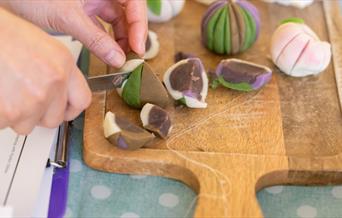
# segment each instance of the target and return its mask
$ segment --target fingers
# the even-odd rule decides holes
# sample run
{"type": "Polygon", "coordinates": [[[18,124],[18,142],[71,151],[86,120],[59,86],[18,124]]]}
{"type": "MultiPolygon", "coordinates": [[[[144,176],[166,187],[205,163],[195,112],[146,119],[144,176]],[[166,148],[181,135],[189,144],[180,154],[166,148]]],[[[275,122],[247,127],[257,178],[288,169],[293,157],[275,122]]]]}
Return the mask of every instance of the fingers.
{"type": "MultiPolygon", "coordinates": [[[[40,121],[50,101],[44,101],[41,97],[40,99],[33,95],[27,94],[28,95],[23,94],[23,90],[18,89],[18,92],[20,92],[22,97],[16,96],[12,97],[20,100],[17,101],[17,105],[12,105],[11,107],[7,108],[7,112],[1,114],[6,114],[7,122],[7,126],[9,126],[16,132],[21,135],[25,135],[29,134],[40,121]],[[12,108],[9,112],[8,108],[12,108]]],[[[51,99],[48,96],[47,99],[51,99]]]]}
{"type": "Polygon", "coordinates": [[[96,16],[91,16],[90,18],[94,23],[95,25],[101,29],[101,30],[106,31],[104,26],[102,24],[97,18],[96,16]]]}
{"type": "Polygon", "coordinates": [[[37,124],[38,122],[39,124],[39,119],[36,118],[38,117],[32,117],[25,120],[23,120],[19,122],[12,126],[11,127],[14,131],[20,135],[26,135],[30,134],[37,124]]]}
{"type": "Polygon", "coordinates": [[[65,116],[64,119],[68,121],[75,119],[78,115],[90,105],[91,101],[91,92],[88,86],[84,77],[77,67],[76,68],[70,76],[70,78],[68,86],[68,104],[65,112],[65,116]]]}
{"type": "Polygon", "coordinates": [[[124,10],[120,4],[114,4],[110,1],[106,1],[106,5],[103,7],[99,13],[99,17],[104,21],[110,24],[111,24],[114,33],[114,37],[116,41],[120,46],[126,53],[129,51],[128,34],[128,30],[127,26],[128,26],[125,15],[124,10]]]}
{"type": "Polygon", "coordinates": [[[62,87],[61,90],[55,90],[54,94],[53,99],[49,105],[48,105],[47,109],[41,119],[40,124],[41,126],[49,128],[54,128],[58,126],[64,119],[64,114],[67,103],[67,92],[66,87],[62,87]]]}
{"type": "MultiPolygon", "coordinates": [[[[82,111],[88,107],[91,101],[91,93],[89,88],[83,76],[75,65],[75,70],[70,74],[70,78],[69,80],[68,87],[66,87],[64,92],[62,88],[59,90],[54,90],[55,96],[51,97],[52,101],[42,105],[36,104],[39,106],[34,108],[19,116],[16,115],[15,111],[12,111],[12,115],[7,117],[7,120],[0,120],[0,129],[10,125],[13,130],[19,134],[26,135],[30,133],[38,123],[41,126],[49,128],[55,128],[61,123],[65,120],[72,120],[76,118],[82,111]]],[[[23,108],[25,105],[23,103],[23,108]]]]}
{"type": "Polygon", "coordinates": [[[132,50],[141,55],[143,55],[145,51],[145,44],[147,36],[148,27],[147,20],[147,16],[146,1],[144,0],[119,0],[119,2],[123,4],[125,8],[126,17],[129,28],[128,31],[129,40],[129,44],[132,49],[132,50]]]}
{"type": "Polygon", "coordinates": [[[61,29],[65,32],[71,35],[79,40],[87,47],[97,56],[102,60],[108,64],[114,67],[120,67],[124,64],[125,60],[125,55],[120,47],[111,36],[96,25],[89,16],[85,14],[85,13],[82,9],[77,10],[70,21],[61,25],[61,29]]]}

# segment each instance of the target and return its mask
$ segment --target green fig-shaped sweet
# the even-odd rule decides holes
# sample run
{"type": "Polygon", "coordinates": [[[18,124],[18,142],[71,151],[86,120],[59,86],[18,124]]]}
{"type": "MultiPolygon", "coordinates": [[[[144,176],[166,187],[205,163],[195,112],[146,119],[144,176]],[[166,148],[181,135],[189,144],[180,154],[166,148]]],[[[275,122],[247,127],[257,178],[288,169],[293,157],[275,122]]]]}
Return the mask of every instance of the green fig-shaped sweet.
{"type": "Polygon", "coordinates": [[[143,62],[134,68],[125,81],[123,81],[121,87],[117,89],[117,92],[128,105],[134,108],[140,109],[147,103],[155,104],[161,107],[165,107],[168,103],[169,100],[167,92],[161,81],[159,79],[154,73],[151,68],[146,62],[143,62]]]}
{"type": "Polygon", "coordinates": [[[258,11],[252,4],[244,0],[220,0],[213,3],[208,9],[202,19],[201,29],[202,39],[202,43],[210,50],[219,54],[236,54],[244,51],[251,47],[258,38],[260,25],[260,19],[258,11]]]}

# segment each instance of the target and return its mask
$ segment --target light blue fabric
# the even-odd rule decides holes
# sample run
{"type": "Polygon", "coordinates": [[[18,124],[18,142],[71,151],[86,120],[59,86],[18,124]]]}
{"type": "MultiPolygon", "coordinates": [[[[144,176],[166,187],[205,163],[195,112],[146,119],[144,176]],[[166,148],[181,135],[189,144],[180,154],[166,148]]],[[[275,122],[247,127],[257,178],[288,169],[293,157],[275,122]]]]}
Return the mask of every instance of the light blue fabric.
{"type": "MultiPolygon", "coordinates": [[[[105,173],[93,170],[83,164],[81,154],[83,118],[79,118],[74,122],[74,126],[71,130],[70,144],[71,146],[71,172],[69,186],[69,196],[66,217],[120,217],[124,218],[153,217],[191,217],[195,206],[195,201],[196,195],[191,189],[179,182],[159,177],[121,175],[105,173]]],[[[261,207],[266,218],[280,217],[296,217],[307,218],[322,217],[329,218],[331,217],[342,218],[342,186],[312,187],[282,186],[275,186],[261,191],[257,194],[261,207]]]]}

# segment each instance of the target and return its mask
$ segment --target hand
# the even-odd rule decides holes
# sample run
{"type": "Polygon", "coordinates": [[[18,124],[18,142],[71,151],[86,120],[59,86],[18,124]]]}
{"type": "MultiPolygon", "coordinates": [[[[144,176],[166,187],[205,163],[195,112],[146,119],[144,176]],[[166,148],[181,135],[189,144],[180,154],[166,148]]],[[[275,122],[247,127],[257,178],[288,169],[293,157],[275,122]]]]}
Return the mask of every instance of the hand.
{"type": "Polygon", "coordinates": [[[138,54],[143,55],[145,51],[145,43],[147,35],[147,12],[145,0],[37,0],[33,1],[29,0],[6,0],[0,2],[4,6],[5,6],[17,14],[44,28],[50,28],[59,32],[63,32],[71,35],[79,40],[95,54],[106,63],[115,67],[120,67],[125,61],[125,56],[124,51],[127,52],[130,48],[138,54]],[[108,34],[104,30],[101,24],[97,19],[98,16],[102,20],[111,24],[115,35],[115,40],[108,34]]]}
{"type": "Polygon", "coordinates": [[[36,125],[52,128],[56,127],[64,120],[69,120],[73,119],[90,104],[91,98],[91,93],[82,74],[78,69],[73,60],[71,53],[61,43],[54,39],[34,25],[0,8],[0,30],[1,28],[0,40],[0,128],[10,127],[20,134],[29,134],[36,125]]]}

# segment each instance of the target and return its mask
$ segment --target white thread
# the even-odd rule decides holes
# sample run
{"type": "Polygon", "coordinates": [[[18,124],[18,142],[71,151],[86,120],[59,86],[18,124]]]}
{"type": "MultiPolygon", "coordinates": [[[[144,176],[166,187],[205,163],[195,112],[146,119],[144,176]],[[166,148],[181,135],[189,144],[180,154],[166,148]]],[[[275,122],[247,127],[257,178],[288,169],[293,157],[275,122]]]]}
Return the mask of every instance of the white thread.
{"type": "MultiPolygon", "coordinates": [[[[229,209],[227,205],[228,205],[228,201],[227,197],[230,193],[232,184],[229,178],[225,175],[219,171],[211,167],[207,164],[204,164],[198,161],[191,159],[185,155],[178,151],[173,149],[170,147],[170,143],[176,139],[177,138],[183,135],[197,127],[201,126],[202,124],[215,117],[225,113],[226,112],[231,109],[247,103],[255,98],[259,97],[260,92],[259,90],[256,94],[245,101],[239,104],[234,105],[231,107],[224,109],[224,110],[210,115],[206,118],[198,121],[194,124],[179,133],[175,135],[166,142],[166,146],[169,150],[185,160],[189,161],[190,162],[203,168],[205,168],[214,174],[216,178],[220,185],[220,189],[222,190],[222,195],[218,196],[219,195],[207,194],[200,194],[196,196],[195,200],[196,200],[201,196],[218,199],[220,198],[224,201],[223,203],[224,213],[224,217],[228,216],[227,210],[228,211],[229,209]],[[229,189],[227,193],[224,188],[224,184],[227,184],[229,189]],[[219,176],[223,177],[223,179],[219,179],[221,178],[219,176]]],[[[244,95],[239,95],[224,106],[225,107],[229,106],[229,105],[234,103],[237,100],[244,95]]],[[[186,215],[189,213],[193,205],[193,203],[192,203],[186,215]]]]}

